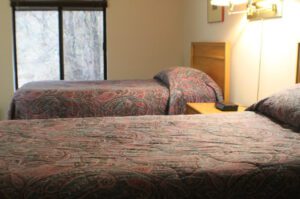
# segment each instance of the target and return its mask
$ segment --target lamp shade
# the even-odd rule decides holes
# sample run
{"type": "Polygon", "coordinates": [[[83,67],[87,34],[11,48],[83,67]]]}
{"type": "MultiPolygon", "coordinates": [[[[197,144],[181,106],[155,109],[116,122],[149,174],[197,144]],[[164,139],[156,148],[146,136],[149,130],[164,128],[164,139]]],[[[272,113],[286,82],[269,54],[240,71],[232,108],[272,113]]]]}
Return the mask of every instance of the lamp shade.
{"type": "Polygon", "coordinates": [[[244,4],[248,2],[248,0],[211,0],[211,4],[217,6],[227,6],[231,5],[244,4]]]}
{"type": "Polygon", "coordinates": [[[229,0],[211,0],[211,5],[220,6],[229,6],[230,2],[229,0]]]}

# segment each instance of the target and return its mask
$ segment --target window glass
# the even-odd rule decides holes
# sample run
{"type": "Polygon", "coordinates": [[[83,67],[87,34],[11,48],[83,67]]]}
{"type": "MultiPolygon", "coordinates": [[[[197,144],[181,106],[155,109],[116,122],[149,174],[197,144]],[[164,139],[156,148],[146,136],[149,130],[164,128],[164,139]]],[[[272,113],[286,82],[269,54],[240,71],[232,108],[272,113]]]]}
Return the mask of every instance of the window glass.
{"type": "Polygon", "coordinates": [[[60,76],[59,57],[59,46],[58,15],[58,11],[16,11],[15,15],[16,25],[17,66],[18,80],[18,86],[20,87],[28,82],[43,80],[59,80],[60,76]]]}
{"type": "Polygon", "coordinates": [[[103,43],[103,11],[63,11],[64,42],[64,62],[65,80],[104,80],[103,43]]]}

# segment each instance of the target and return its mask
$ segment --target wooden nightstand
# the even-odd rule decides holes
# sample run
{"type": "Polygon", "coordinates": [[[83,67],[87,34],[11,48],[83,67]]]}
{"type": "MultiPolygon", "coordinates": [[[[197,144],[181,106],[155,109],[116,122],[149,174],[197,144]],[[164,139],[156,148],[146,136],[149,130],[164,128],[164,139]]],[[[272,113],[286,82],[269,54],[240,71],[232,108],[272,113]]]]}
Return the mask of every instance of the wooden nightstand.
{"type": "MultiPolygon", "coordinates": [[[[186,114],[205,114],[222,113],[228,113],[228,111],[222,111],[216,108],[215,107],[215,103],[187,103],[186,108],[186,114]]],[[[241,112],[245,111],[246,107],[240,106],[239,107],[237,112],[241,112]]]]}

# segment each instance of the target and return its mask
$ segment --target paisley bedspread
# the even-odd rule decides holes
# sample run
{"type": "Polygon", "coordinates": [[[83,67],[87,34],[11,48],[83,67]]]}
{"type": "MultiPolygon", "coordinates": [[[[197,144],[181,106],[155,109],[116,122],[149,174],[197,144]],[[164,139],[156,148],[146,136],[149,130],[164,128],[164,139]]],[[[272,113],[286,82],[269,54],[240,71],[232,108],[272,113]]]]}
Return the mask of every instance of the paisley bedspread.
{"type": "Polygon", "coordinates": [[[185,112],[187,102],[214,102],[217,100],[222,101],[222,92],[215,82],[206,74],[198,70],[186,67],[174,67],[161,71],[154,79],[148,80],[96,81],[84,81],[80,82],[64,81],[33,82],[25,85],[16,92],[12,101],[8,119],[37,119],[60,118],[97,117],[108,116],[127,116],[148,115],[181,114],[185,112]]]}
{"type": "Polygon", "coordinates": [[[300,134],[277,124],[265,117],[251,112],[210,115],[117,117],[87,118],[74,118],[42,120],[28,120],[0,121],[0,199],[13,198],[57,198],[155,198],[174,199],[178,198],[225,199],[233,199],[300,198],[300,134]]]}
{"type": "Polygon", "coordinates": [[[162,115],[167,113],[168,107],[169,91],[167,87],[157,80],[124,80],[122,81],[84,81],[80,82],[64,81],[33,82],[25,85],[15,93],[11,106],[9,115],[9,119],[37,119],[60,118],[92,117],[111,116],[147,115],[162,115]]]}

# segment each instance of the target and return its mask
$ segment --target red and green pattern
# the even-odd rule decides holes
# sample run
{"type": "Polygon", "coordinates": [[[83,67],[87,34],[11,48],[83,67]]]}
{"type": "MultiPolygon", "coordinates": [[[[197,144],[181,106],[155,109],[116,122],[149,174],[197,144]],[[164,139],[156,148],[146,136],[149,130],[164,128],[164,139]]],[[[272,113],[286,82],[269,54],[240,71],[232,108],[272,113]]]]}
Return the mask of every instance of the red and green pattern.
{"type": "Polygon", "coordinates": [[[49,198],[63,199],[68,198],[154,198],[174,199],[178,198],[233,199],[300,198],[300,134],[279,125],[264,116],[251,112],[210,115],[115,117],[64,119],[0,121],[0,199],[12,198],[16,199],[49,198]]]}
{"type": "Polygon", "coordinates": [[[174,67],[168,70],[163,71],[156,76],[156,79],[148,80],[99,81],[86,81],[80,82],[64,81],[34,82],[27,84],[16,92],[12,101],[9,119],[37,119],[60,118],[101,117],[106,116],[125,116],[148,115],[184,114],[186,102],[214,102],[217,98],[215,93],[218,93],[218,99],[222,97],[219,87],[203,72],[193,69],[185,67],[174,67]]]}

